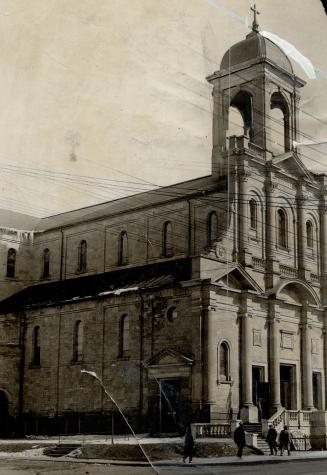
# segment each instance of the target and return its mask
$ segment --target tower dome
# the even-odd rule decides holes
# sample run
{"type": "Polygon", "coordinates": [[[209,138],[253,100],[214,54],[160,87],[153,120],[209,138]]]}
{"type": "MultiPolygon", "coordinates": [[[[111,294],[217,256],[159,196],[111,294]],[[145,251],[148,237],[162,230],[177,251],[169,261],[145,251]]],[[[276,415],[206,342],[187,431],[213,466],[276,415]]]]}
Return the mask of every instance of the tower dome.
{"type": "Polygon", "coordinates": [[[254,64],[264,62],[264,61],[269,63],[276,67],[281,69],[292,75],[294,74],[292,65],[289,59],[282,49],[270,40],[261,35],[258,31],[253,31],[247,35],[245,39],[235,44],[225,53],[221,62],[220,69],[221,70],[233,68],[234,69],[246,63],[254,64]]]}

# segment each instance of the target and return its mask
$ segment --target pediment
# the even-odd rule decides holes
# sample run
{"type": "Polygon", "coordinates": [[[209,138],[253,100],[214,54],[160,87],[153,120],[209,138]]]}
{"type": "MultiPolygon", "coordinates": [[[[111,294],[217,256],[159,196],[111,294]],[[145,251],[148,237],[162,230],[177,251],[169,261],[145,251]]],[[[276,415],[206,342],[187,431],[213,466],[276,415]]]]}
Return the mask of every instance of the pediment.
{"type": "Polygon", "coordinates": [[[272,159],[272,164],[279,167],[279,168],[295,178],[299,179],[305,179],[313,183],[315,182],[312,174],[308,168],[304,164],[296,152],[292,151],[289,151],[277,156],[272,159]]]}
{"type": "Polygon", "coordinates": [[[253,278],[240,266],[237,264],[232,267],[227,269],[225,266],[212,276],[212,283],[231,289],[240,290],[248,290],[253,291],[258,293],[262,293],[263,291],[253,278]]]}
{"type": "Polygon", "coordinates": [[[189,356],[183,354],[176,351],[172,349],[167,348],[159,352],[149,359],[146,366],[166,366],[187,365],[193,365],[194,359],[189,356]]]}

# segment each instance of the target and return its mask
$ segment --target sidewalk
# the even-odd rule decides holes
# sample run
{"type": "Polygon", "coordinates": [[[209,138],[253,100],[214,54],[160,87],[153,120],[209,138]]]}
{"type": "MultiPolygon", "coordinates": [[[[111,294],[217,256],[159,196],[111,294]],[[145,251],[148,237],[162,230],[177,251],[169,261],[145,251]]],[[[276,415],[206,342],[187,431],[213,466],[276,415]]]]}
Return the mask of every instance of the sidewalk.
{"type": "MultiPolygon", "coordinates": [[[[130,460],[123,460],[96,458],[80,458],[65,456],[58,458],[43,455],[43,451],[44,447],[58,444],[58,437],[41,437],[37,438],[0,440],[0,459],[5,460],[11,459],[43,461],[64,462],[76,463],[99,464],[130,466],[148,466],[148,462],[141,462],[130,460]],[[21,451],[1,451],[1,445],[18,445],[21,444],[25,446],[21,451]]],[[[212,457],[195,457],[191,465],[208,466],[231,465],[249,464],[248,465],[285,463],[300,460],[304,462],[309,461],[327,459],[327,450],[325,451],[311,451],[305,452],[293,451],[290,456],[284,454],[283,456],[250,455],[246,455],[241,459],[235,456],[212,457]]],[[[80,436],[75,436],[71,437],[61,437],[60,443],[65,444],[74,443],[87,444],[91,446],[98,445],[112,446],[110,438],[101,436],[85,436],[82,441],[80,436]]],[[[138,434],[138,440],[146,450],[147,444],[160,444],[183,443],[183,439],[179,437],[167,438],[151,438],[144,434],[138,434]]],[[[183,466],[182,457],[177,456],[171,459],[165,459],[153,461],[153,465],[158,467],[163,466],[183,466]]],[[[117,437],[114,438],[114,445],[119,446],[121,444],[133,445],[137,443],[134,438],[127,438],[123,436],[117,437]]],[[[212,443],[214,439],[201,439],[201,443],[212,443]]],[[[220,442],[228,442],[234,444],[231,439],[219,439],[220,442]]]]}
{"type": "MultiPolygon", "coordinates": [[[[297,461],[309,462],[315,460],[327,460],[327,451],[312,451],[310,452],[292,452],[290,456],[268,456],[252,455],[246,456],[241,459],[235,456],[214,458],[196,458],[192,461],[192,465],[199,466],[241,465],[275,464],[292,462],[297,461]]],[[[74,463],[99,464],[109,465],[132,466],[149,466],[148,462],[126,461],[120,460],[88,459],[84,459],[65,456],[64,457],[56,458],[44,456],[38,456],[26,457],[18,456],[17,459],[22,460],[49,461],[61,463],[65,462],[74,463]]],[[[176,459],[177,460],[162,460],[153,462],[154,467],[168,467],[188,465],[189,464],[176,459]]],[[[9,456],[11,457],[1,457],[2,460],[9,459],[13,460],[16,457],[9,456]]]]}

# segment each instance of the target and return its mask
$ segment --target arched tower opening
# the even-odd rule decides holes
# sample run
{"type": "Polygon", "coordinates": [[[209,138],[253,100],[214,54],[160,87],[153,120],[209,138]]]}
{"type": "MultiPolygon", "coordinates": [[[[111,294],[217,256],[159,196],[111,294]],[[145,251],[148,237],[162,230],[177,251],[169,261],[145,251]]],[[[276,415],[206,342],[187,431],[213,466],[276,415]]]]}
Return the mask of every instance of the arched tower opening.
{"type": "Polygon", "coordinates": [[[228,130],[227,135],[230,136],[234,135],[239,136],[243,135],[248,136],[251,140],[253,137],[253,103],[251,94],[245,91],[239,91],[234,97],[231,101],[229,111],[229,115],[228,130]]]}
{"type": "Polygon", "coordinates": [[[276,154],[280,154],[288,151],[291,149],[290,124],[290,113],[288,105],[286,100],[281,93],[277,92],[272,94],[270,102],[270,119],[271,126],[270,128],[271,144],[267,144],[268,148],[272,150],[276,154]]]}

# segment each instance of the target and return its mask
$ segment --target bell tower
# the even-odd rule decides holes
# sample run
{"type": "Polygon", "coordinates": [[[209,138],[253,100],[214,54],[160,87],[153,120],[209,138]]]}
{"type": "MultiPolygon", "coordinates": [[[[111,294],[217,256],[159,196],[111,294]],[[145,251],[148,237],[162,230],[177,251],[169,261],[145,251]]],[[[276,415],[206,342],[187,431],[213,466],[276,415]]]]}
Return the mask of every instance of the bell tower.
{"type": "Polygon", "coordinates": [[[213,85],[213,135],[212,172],[214,176],[226,175],[226,155],[233,150],[247,148],[265,159],[293,150],[293,141],[297,140],[299,132],[298,105],[300,99],[299,90],[306,83],[294,74],[291,62],[281,48],[260,33],[257,16],[259,13],[255,6],[251,9],[254,15],[252,29],[245,39],[235,44],[224,55],[219,69],[206,79],[213,85]],[[233,117],[231,113],[236,112],[241,119],[240,133],[232,135],[233,117]],[[275,118],[275,112],[279,112],[279,119],[275,118]]]}

